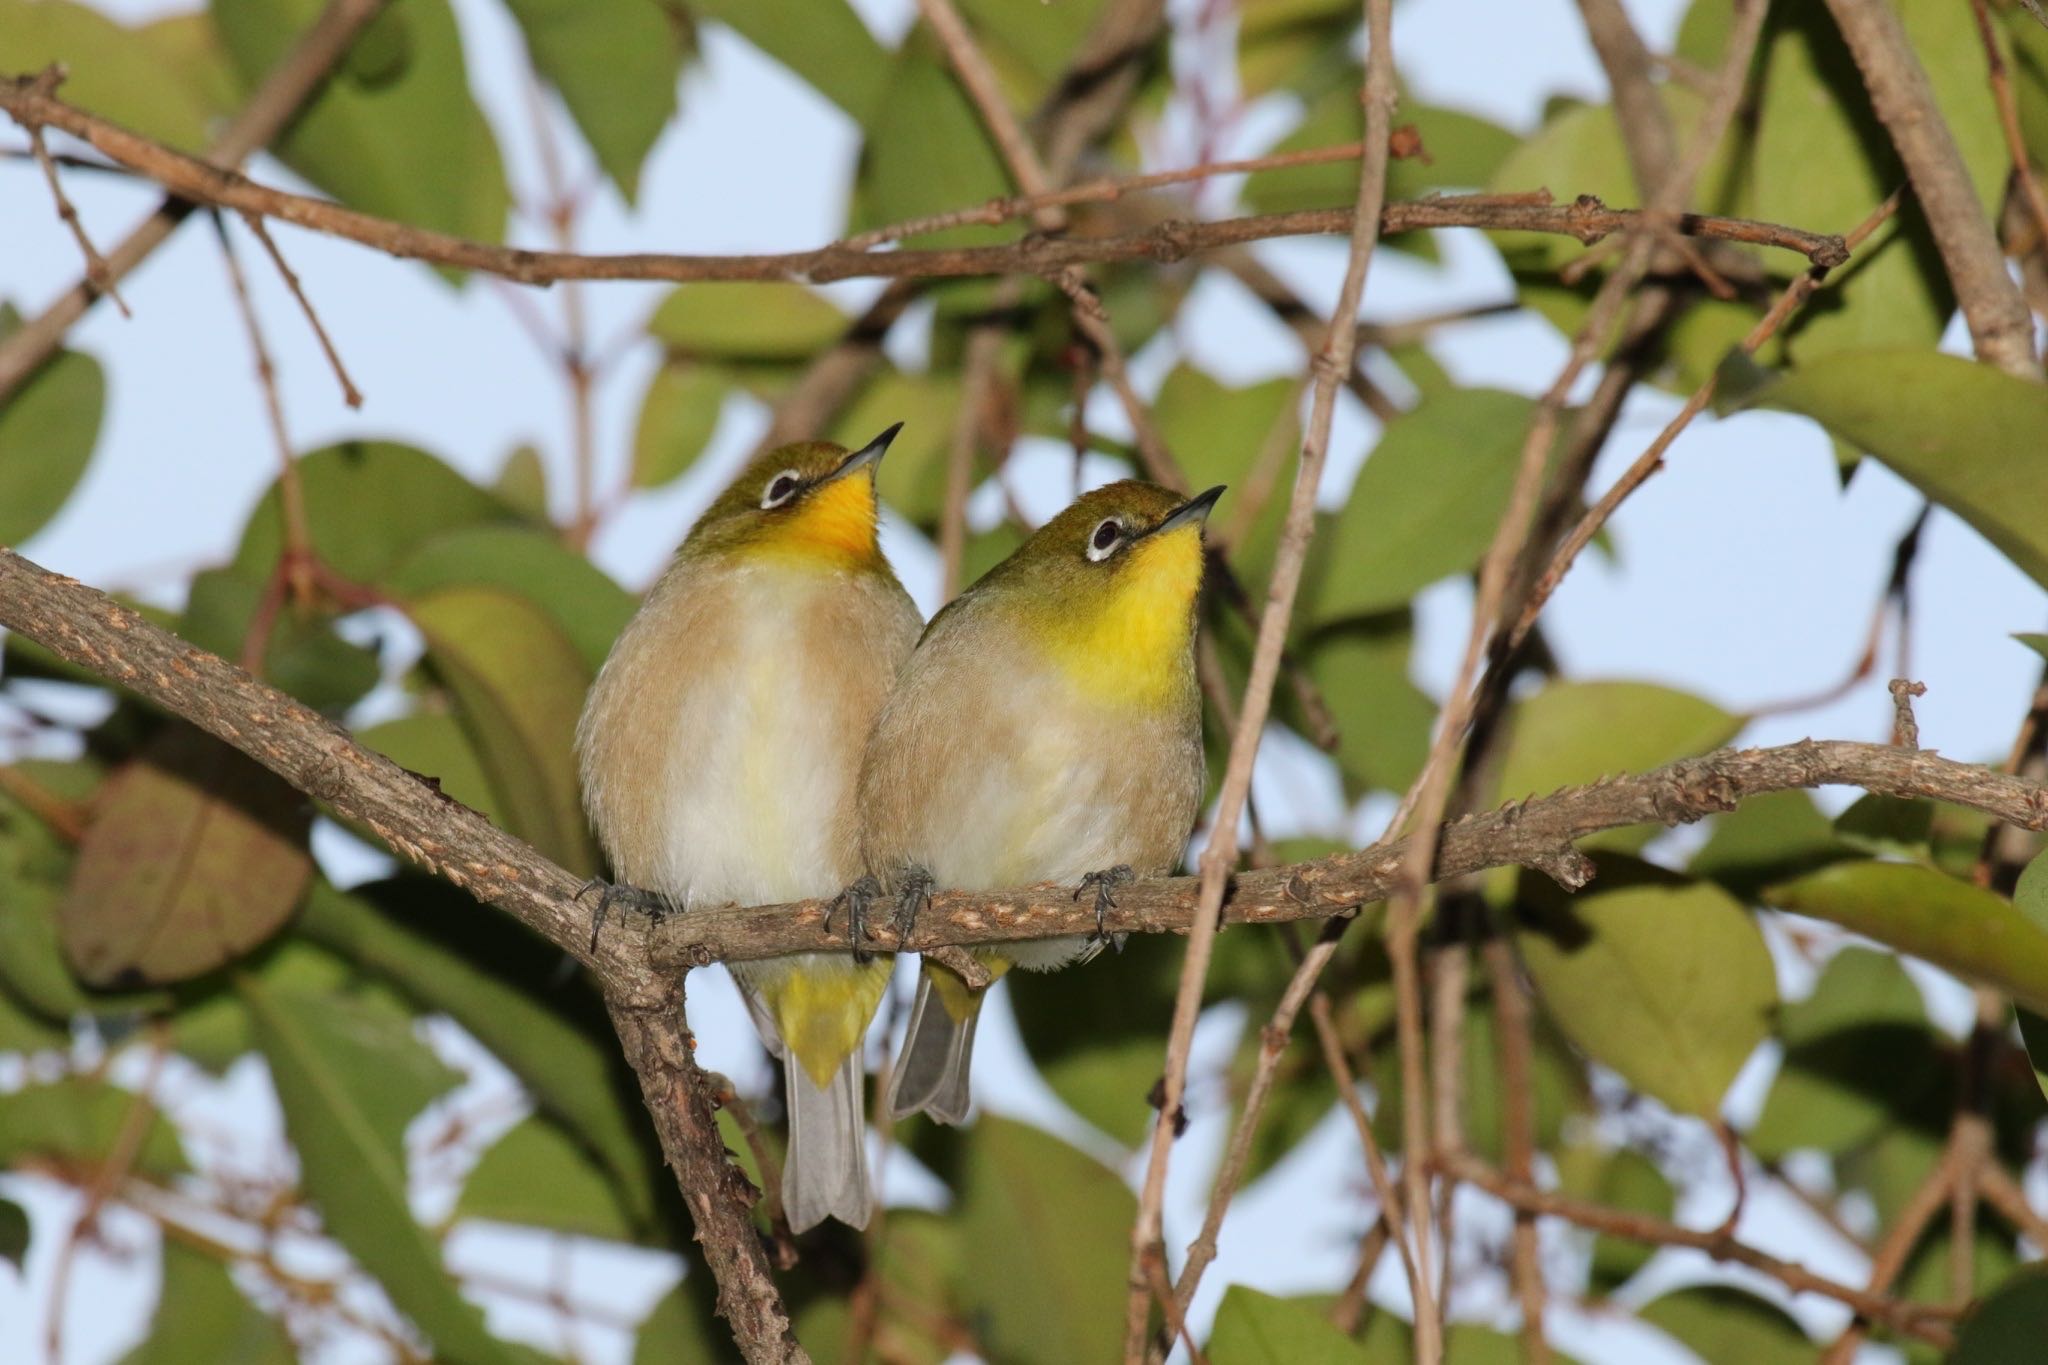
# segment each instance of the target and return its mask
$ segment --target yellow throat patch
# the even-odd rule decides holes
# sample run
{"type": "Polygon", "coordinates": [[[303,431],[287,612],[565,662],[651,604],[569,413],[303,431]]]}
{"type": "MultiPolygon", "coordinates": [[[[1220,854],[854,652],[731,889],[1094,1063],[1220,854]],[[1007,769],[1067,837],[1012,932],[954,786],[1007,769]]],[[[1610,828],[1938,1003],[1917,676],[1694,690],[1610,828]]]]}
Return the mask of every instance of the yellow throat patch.
{"type": "Polygon", "coordinates": [[[1140,540],[1129,548],[1130,561],[1119,567],[1109,588],[1074,616],[1049,622],[1050,637],[1064,670],[1087,692],[1104,700],[1121,699],[1135,705],[1157,705],[1166,701],[1185,680],[1185,651],[1193,627],[1192,607],[1203,573],[1202,538],[1198,528],[1190,526],[1140,540]]]}
{"type": "Polygon", "coordinates": [[[858,472],[827,482],[808,495],[768,535],[762,548],[790,557],[865,564],[880,560],[876,531],[876,500],[872,479],[858,472]]]}

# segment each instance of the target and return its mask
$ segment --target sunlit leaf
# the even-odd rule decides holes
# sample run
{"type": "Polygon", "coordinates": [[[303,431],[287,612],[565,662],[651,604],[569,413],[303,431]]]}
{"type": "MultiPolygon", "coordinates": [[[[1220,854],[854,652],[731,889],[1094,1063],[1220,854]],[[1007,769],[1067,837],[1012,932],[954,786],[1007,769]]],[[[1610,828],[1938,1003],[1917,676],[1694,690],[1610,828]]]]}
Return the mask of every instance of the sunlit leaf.
{"type": "MultiPolygon", "coordinates": [[[[158,47],[140,30],[120,25],[88,5],[66,0],[0,0],[0,33],[6,33],[5,61],[10,73],[31,73],[58,62],[68,70],[60,95],[66,101],[187,152],[197,152],[207,143],[207,120],[214,110],[184,82],[165,80],[158,47]]],[[[0,530],[0,544],[10,539],[0,530]]]]}
{"type": "Polygon", "coordinates": [[[1684,1113],[1715,1118],[1726,1090],[1767,1031],[1777,999],[1774,967],[1751,914],[1719,888],[1608,857],[1591,891],[1568,898],[1545,881],[1524,880],[1516,944],[1548,1013],[1576,1046],[1622,1075],[1635,1088],[1684,1113]]]}
{"type": "Polygon", "coordinates": [[[313,871],[306,840],[311,820],[309,805],[288,784],[249,757],[193,727],[177,724],[161,732],[135,761],[116,772],[101,791],[80,844],[59,920],[64,955],[82,980],[93,986],[162,984],[196,977],[240,956],[278,932],[303,894],[313,871]]]}
{"type": "MultiPolygon", "coordinates": [[[[0,545],[20,545],[56,515],[81,481],[96,444],[105,400],[105,382],[99,362],[87,355],[62,350],[0,404],[0,545]]],[[[0,337],[14,331],[19,319],[11,307],[0,305],[0,337]]],[[[7,27],[7,7],[22,0],[0,0],[0,29],[7,27]]],[[[44,6],[28,4],[30,14],[44,6]]]]}
{"type": "Polygon", "coordinates": [[[466,730],[454,715],[445,711],[421,711],[365,728],[357,733],[357,740],[418,776],[432,781],[440,792],[486,816],[503,829],[508,818],[466,730]]]}
{"type": "Polygon", "coordinates": [[[697,16],[722,22],[785,66],[859,122],[867,117],[886,82],[890,60],[848,0],[779,0],[771,5],[753,0],[692,0],[690,9],[697,16]]]}
{"type": "Polygon", "coordinates": [[[491,490],[499,499],[534,523],[546,525],[548,517],[547,471],[539,450],[531,444],[521,444],[512,451],[501,468],[491,490]]]}
{"type": "Polygon", "coordinates": [[[1685,1288],[1665,1294],[1638,1311],[1638,1317],[1675,1338],[1707,1361],[1741,1362],[1745,1365],[1810,1365],[1816,1349],[1796,1321],[1779,1308],[1740,1289],[1719,1285],[1685,1288]]]}
{"type": "MultiPolygon", "coordinates": [[[[895,57],[883,89],[864,121],[866,134],[855,185],[850,230],[857,231],[974,204],[1010,193],[1013,187],[981,120],[922,26],[907,39],[895,57]]],[[[910,239],[913,245],[960,244],[1015,236],[1019,228],[964,227],[910,239]]]]}
{"type": "Polygon", "coordinates": [[[1227,1288],[1204,1353],[1216,1365],[1367,1365],[1369,1358],[1364,1347],[1330,1323],[1318,1300],[1280,1298],[1239,1284],[1227,1288]]]}
{"type": "Polygon", "coordinates": [[[691,359],[677,359],[656,370],[644,395],[634,435],[632,470],[636,488],[659,488],[678,478],[695,463],[716,430],[726,399],[735,387],[732,376],[721,367],[691,359]]]}
{"type": "MultiPolygon", "coordinates": [[[[409,0],[366,30],[355,51],[366,55],[327,82],[272,148],[296,171],[352,208],[470,238],[496,242],[503,234],[509,198],[495,137],[470,93],[462,46],[448,0],[409,0]]],[[[319,0],[211,0],[211,12],[240,78],[253,88],[320,14],[319,0]]]]}
{"type": "Polygon", "coordinates": [[[144,1341],[121,1359],[120,1365],[175,1365],[198,1360],[235,1362],[239,1365],[293,1365],[299,1358],[281,1322],[258,1309],[235,1285],[223,1264],[166,1236],[162,1249],[163,1264],[162,1287],[154,1320],[144,1341]]]}
{"type": "Polygon", "coordinates": [[[636,600],[601,570],[551,535],[530,527],[488,524],[453,528],[425,539],[389,572],[384,585],[392,595],[404,600],[446,587],[499,587],[544,611],[593,674],[602,665],[615,638],[634,612],[636,600]]]}
{"type": "MultiPolygon", "coordinates": [[[[1409,200],[1434,191],[1482,189],[1492,181],[1501,164],[1519,145],[1513,133],[1488,120],[1469,113],[1403,101],[1397,122],[1419,135],[1424,154],[1389,161],[1387,197],[1409,200]]],[[[1349,205],[1357,195],[1358,163],[1355,159],[1257,171],[1247,177],[1243,192],[1247,205],[1261,214],[1349,205]]],[[[1356,143],[1363,139],[1363,114],[1355,88],[1338,85],[1316,102],[1300,125],[1271,150],[1276,154],[1356,143]]]]}
{"type": "Polygon", "coordinates": [[[587,875],[595,871],[597,858],[579,802],[573,745],[574,728],[593,672],[577,653],[562,628],[524,596],[494,587],[448,586],[419,595],[407,603],[407,613],[427,638],[429,661],[453,692],[461,719],[512,829],[569,869],[587,875]]]}
{"type": "Polygon", "coordinates": [[[633,200],[643,160],[676,109],[676,88],[684,60],[694,45],[687,11],[655,0],[507,0],[507,6],[523,33],[535,70],[557,89],[600,164],[629,201],[633,200]]]}
{"type": "MultiPolygon", "coordinates": [[[[0,1124],[0,1169],[18,1167],[26,1158],[39,1157],[85,1172],[97,1169],[125,1145],[121,1137],[138,1105],[147,1103],[135,1094],[80,1075],[7,1093],[0,1105],[6,1120],[0,1124]]],[[[128,1171],[166,1180],[188,1170],[177,1130],[152,1106],[128,1171]]]]}
{"type": "Polygon", "coordinates": [[[851,320],[822,295],[794,282],[711,282],[680,284],[663,299],[646,325],[650,334],[680,355],[717,360],[787,361],[804,359],[842,336],[851,320]]]}
{"type": "Polygon", "coordinates": [[[456,1217],[485,1219],[621,1241],[631,1240],[632,1230],[606,1175],[577,1144],[546,1118],[531,1117],[516,1125],[489,1148],[465,1181],[455,1209],[456,1217]]]}
{"type": "Polygon", "coordinates": [[[1120,1353],[1131,1222],[1136,1214],[1136,1199],[1117,1173],[1045,1132],[1008,1119],[984,1115],[970,1136],[965,1184],[958,1213],[965,1239],[966,1291],[975,1310],[986,1315],[984,1339],[993,1353],[1009,1358],[1084,1361],[1113,1359],[1120,1353]]]}
{"type": "MultiPolygon", "coordinates": [[[[1301,646],[1310,675],[1330,712],[1341,742],[1337,756],[1349,789],[1407,790],[1427,758],[1437,704],[1413,682],[1410,671],[1414,629],[1409,614],[1402,610],[1335,623],[1317,630],[1301,646]]],[[[1296,708],[1290,699],[1283,702],[1290,717],[1296,708]]]]}
{"type": "Polygon", "coordinates": [[[1972,979],[1997,987],[2032,1009],[2048,1009],[2048,934],[1999,896],[1924,866],[1866,861],[1838,864],[1766,889],[1763,897],[1768,905],[1830,921],[1972,979]]]}
{"type": "Polygon", "coordinates": [[[907,373],[891,367],[877,372],[831,427],[830,438],[851,449],[859,449],[893,423],[905,423],[877,470],[877,489],[882,502],[919,526],[936,526],[943,510],[947,481],[947,459],[961,396],[960,379],[952,375],[907,373]]]}

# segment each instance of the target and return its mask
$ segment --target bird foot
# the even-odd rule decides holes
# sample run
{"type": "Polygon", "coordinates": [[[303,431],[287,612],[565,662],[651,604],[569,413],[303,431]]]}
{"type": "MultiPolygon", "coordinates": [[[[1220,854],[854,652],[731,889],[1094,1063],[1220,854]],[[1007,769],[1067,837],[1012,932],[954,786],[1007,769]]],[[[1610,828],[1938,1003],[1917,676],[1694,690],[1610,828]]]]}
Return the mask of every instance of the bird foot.
{"type": "Polygon", "coordinates": [[[1111,868],[1086,874],[1081,880],[1072,897],[1077,901],[1092,888],[1095,894],[1094,906],[1096,926],[1090,942],[1112,942],[1121,951],[1123,935],[1111,935],[1106,930],[1106,918],[1108,911],[1117,907],[1113,894],[1115,888],[1137,881],[1135,871],[1125,863],[1111,868]]]}
{"type": "Polygon", "coordinates": [[[657,925],[676,907],[660,892],[594,878],[581,885],[573,899],[580,903],[593,889],[598,892],[590,944],[591,950],[595,952],[600,934],[613,906],[617,905],[646,916],[657,925]]]}
{"type": "Polygon", "coordinates": [[[897,878],[896,904],[892,922],[900,941],[907,940],[915,926],[919,914],[930,905],[935,880],[929,870],[920,865],[911,865],[900,869],[897,878]]]}
{"type": "Polygon", "coordinates": [[[872,955],[861,946],[871,936],[867,926],[870,907],[884,895],[881,883],[872,875],[862,877],[843,888],[829,903],[822,925],[826,932],[831,932],[833,920],[842,910],[846,913],[848,941],[856,964],[864,964],[872,960],[872,955]]]}

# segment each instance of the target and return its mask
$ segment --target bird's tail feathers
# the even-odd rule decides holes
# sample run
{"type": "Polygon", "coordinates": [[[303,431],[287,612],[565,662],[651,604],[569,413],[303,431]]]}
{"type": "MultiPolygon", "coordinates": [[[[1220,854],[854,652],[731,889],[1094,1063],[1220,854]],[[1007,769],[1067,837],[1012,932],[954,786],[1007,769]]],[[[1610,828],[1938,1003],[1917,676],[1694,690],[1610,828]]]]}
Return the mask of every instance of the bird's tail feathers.
{"type": "Polygon", "coordinates": [[[831,1216],[856,1229],[867,1226],[873,1209],[865,1142],[864,1101],[864,1070],[858,1049],[843,1062],[824,1089],[815,1084],[804,1067],[791,1055],[785,1065],[789,1143],[783,1177],[783,1203],[792,1232],[800,1233],[831,1216]]]}
{"type": "Polygon", "coordinates": [[[898,1058],[885,1105],[892,1121],[922,1111],[938,1122],[959,1126],[967,1120],[970,1104],[969,1075],[974,1035],[981,1005],[980,992],[973,995],[963,1018],[956,1018],[934,992],[931,967],[921,969],[918,989],[904,1046],[898,1058]]]}

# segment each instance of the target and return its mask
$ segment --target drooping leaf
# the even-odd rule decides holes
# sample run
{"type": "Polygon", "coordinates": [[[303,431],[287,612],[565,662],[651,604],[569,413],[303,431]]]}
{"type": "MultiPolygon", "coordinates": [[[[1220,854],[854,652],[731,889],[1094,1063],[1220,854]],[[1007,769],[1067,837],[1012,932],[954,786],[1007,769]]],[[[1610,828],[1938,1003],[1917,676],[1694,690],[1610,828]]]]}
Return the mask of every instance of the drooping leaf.
{"type": "Polygon", "coordinates": [[[1226,1290],[1204,1353],[1216,1365],[1367,1365],[1369,1358],[1364,1348],[1331,1323],[1318,1300],[1281,1298],[1237,1283],[1226,1290]]]}
{"type": "Polygon", "coordinates": [[[648,332],[676,353],[694,358],[741,361],[792,361],[804,359],[843,336],[851,320],[823,296],[795,282],[710,282],[680,284],[664,297],[647,324],[648,332]]]}
{"type": "Polygon", "coordinates": [[[508,816],[462,722],[446,711],[420,711],[369,727],[356,734],[359,741],[415,774],[432,781],[441,793],[478,811],[500,827],[507,827],[508,816]]]}
{"type": "MultiPolygon", "coordinates": [[[[2021,873],[2013,893],[2013,906],[2036,927],[2048,930],[2048,852],[2033,858],[2021,873]]],[[[2033,1064],[2036,1079],[2044,1094],[2048,1097],[2048,1015],[2017,1005],[2015,1013],[2024,1046],[2033,1064]]]]}
{"type": "Polygon", "coordinates": [[[2048,1331],[2048,1271],[2035,1265],[2010,1276],[1978,1304],[1961,1323],[1954,1352],[1949,1357],[1950,1365],[2027,1365],[2039,1356],[2044,1333],[2048,1331]]]}
{"type": "MultiPolygon", "coordinates": [[[[31,73],[57,62],[68,72],[60,94],[64,99],[112,121],[191,153],[201,150],[207,142],[207,123],[214,110],[182,81],[164,79],[159,50],[141,30],[118,24],[88,5],[68,0],[0,0],[0,32],[6,35],[5,60],[10,73],[31,73]]],[[[0,544],[9,538],[0,531],[0,544]]]]}
{"type": "Polygon", "coordinates": [[[281,1323],[261,1310],[237,1289],[223,1264],[170,1238],[163,1239],[162,1287],[154,1320],[144,1341],[121,1359],[120,1365],[175,1365],[196,1360],[233,1361],[240,1365],[292,1365],[299,1358],[281,1323]]]}
{"type": "Polygon", "coordinates": [[[1692,876],[1713,879],[1745,899],[1753,898],[1764,884],[1794,876],[1848,855],[1836,840],[1831,822],[1819,811],[1808,792],[1795,790],[1758,795],[1745,800],[1733,811],[1716,817],[1708,840],[1693,857],[1687,869],[1692,876]]]}
{"type": "Polygon", "coordinates": [[[555,537],[530,527],[483,524],[450,529],[423,540],[386,576],[385,585],[390,594],[403,600],[445,587],[486,586],[505,588],[546,613],[593,674],[603,663],[615,638],[634,612],[635,599],[587,559],[568,549],[555,537]]]}
{"type": "Polygon", "coordinates": [[[693,44],[688,12],[656,0],[506,0],[523,34],[536,71],[557,89],[604,170],[630,202],[634,198],[644,158],[676,109],[676,85],[693,44]]]}
{"type": "Polygon", "coordinates": [[[1606,857],[1593,890],[1570,898],[1534,878],[1524,880],[1515,942],[1548,1013],[1576,1046],[1621,1074],[1633,1087],[1681,1112],[1713,1119],[1728,1087],[1768,1028],[1777,999],[1775,973],[1761,934],[1749,913],[1716,885],[1683,880],[1644,864],[1606,857]]]}
{"type": "Polygon", "coordinates": [[[1848,1150],[1920,1105],[1943,1074],[1920,994],[1892,954],[1850,946],[1832,957],[1810,996],[1784,1008],[1779,1031],[1787,1050],[1762,1112],[1745,1139],[1761,1158],[1774,1159],[1800,1147],[1833,1153],[1848,1150]]]}
{"type": "MultiPolygon", "coordinates": [[[[136,1094],[82,1075],[31,1086],[0,1096],[0,1169],[16,1167],[29,1157],[41,1157],[87,1172],[108,1161],[122,1144],[122,1135],[140,1099],[136,1094]]],[[[152,1107],[129,1170],[152,1178],[165,1179],[185,1173],[188,1168],[177,1130],[152,1107]]]]}
{"type": "Polygon", "coordinates": [[[1321,621],[1404,606],[1414,593],[1446,576],[1475,569],[1493,535],[1508,500],[1533,404],[1523,396],[1490,389],[1456,389],[1437,395],[1387,425],[1366,462],[1341,513],[1315,539],[1313,600],[1321,621]]]}
{"type": "MultiPolygon", "coordinates": [[[[382,677],[377,654],[337,635],[331,618],[281,610],[274,615],[261,666],[263,680],[330,716],[341,713],[369,692],[382,677]]],[[[230,659],[238,659],[265,592],[265,583],[225,570],[209,570],[193,576],[178,633],[195,645],[230,659]]]]}
{"type": "Polygon", "coordinates": [[[569,869],[587,875],[595,871],[597,858],[579,802],[573,743],[576,723],[592,674],[560,626],[524,596],[495,587],[450,585],[416,596],[407,603],[407,613],[426,637],[429,662],[453,693],[460,717],[512,829],[569,869]]]}
{"type": "Polygon", "coordinates": [[[678,478],[692,466],[714,435],[727,398],[736,388],[731,374],[721,367],[691,359],[675,359],[655,372],[644,395],[633,442],[633,484],[640,488],[660,488],[678,478]]]}
{"type": "MultiPolygon", "coordinates": [[[[494,134],[471,96],[461,42],[447,0],[409,0],[365,29],[337,77],[328,81],[272,149],[292,168],[345,204],[399,221],[494,243],[502,237],[510,197],[494,134]]],[[[211,12],[237,72],[253,88],[320,14],[318,0],[211,0],[211,12]]]]}
{"type": "Polygon", "coordinates": [[[785,66],[858,122],[867,119],[888,77],[890,59],[847,0],[781,0],[768,6],[752,0],[692,0],[691,10],[700,17],[720,21],[785,66]]]}
{"type": "Polygon", "coordinates": [[[2032,1009],[2048,1009],[2048,934],[1998,896],[1924,866],[1863,861],[1835,865],[1765,889],[1764,903],[1835,923],[1964,976],[1997,987],[2032,1009]]]}
{"type": "Polygon", "coordinates": [[[529,1089],[538,1107],[600,1159],[636,1228],[651,1229],[655,1215],[657,1158],[650,1158],[636,1096],[621,1090],[621,1063],[600,1006],[582,979],[561,977],[559,955],[537,939],[481,914],[458,890],[425,878],[407,877],[342,892],[317,881],[301,918],[305,933],[389,982],[425,1007],[445,1012],[478,1039],[529,1089]]]}
{"type": "Polygon", "coordinates": [[[1164,935],[1139,935],[1130,940],[1116,961],[1055,973],[1014,974],[1010,988],[1020,1032],[1041,1075],[1058,1096],[1088,1121],[1126,1146],[1136,1146],[1150,1129],[1153,1113],[1145,1098],[1157,1077],[1179,969],[1180,947],[1164,935]]]}
{"type": "Polygon", "coordinates": [[[578,1145],[548,1119],[531,1116],[514,1127],[488,1149],[464,1183],[455,1209],[456,1217],[484,1219],[620,1241],[630,1240],[633,1230],[606,1175],[578,1145]]]}
{"type": "Polygon", "coordinates": [[[1933,826],[1934,807],[1932,802],[1867,793],[1855,801],[1833,822],[1836,835],[1847,846],[1868,854],[1925,858],[1928,852],[1933,826]]]}
{"type": "Polygon", "coordinates": [[[245,977],[237,987],[247,1001],[299,1163],[303,1185],[328,1230],[383,1287],[393,1302],[443,1355],[484,1365],[512,1361],[511,1349],[489,1336],[479,1309],[462,1298],[444,1267],[434,1238],[411,1216],[401,1140],[405,1123],[439,1090],[422,1069],[411,1034],[393,1032],[329,997],[270,990],[245,977]]]}
{"type": "MultiPolygon", "coordinates": [[[[312,547],[333,571],[355,583],[374,585],[410,551],[443,530],[483,523],[520,521],[517,511],[424,451],[395,442],[347,441],[311,452],[297,461],[312,547]]],[[[274,485],[253,510],[232,566],[237,575],[262,583],[281,555],[284,533],[279,493],[274,485]]]]}
{"type": "Polygon", "coordinates": [[[1116,1173],[1049,1134],[1014,1121],[984,1115],[970,1136],[965,1184],[958,1214],[965,1238],[965,1292],[974,1311],[987,1315],[984,1339],[993,1353],[1009,1358],[1084,1361],[1114,1359],[1121,1349],[1124,1291],[1135,1198],[1116,1173]]]}
{"type": "Polygon", "coordinates": [[[1812,417],[1843,441],[1872,455],[1927,496],[1964,519],[2039,584],[2048,585],[2048,529],[2028,511],[2048,497],[2048,467],[2033,457],[2048,441],[2048,391],[1987,366],[1929,350],[1849,351],[1804,365],[1762,388],[1753,403],[1812,417]]]}
{"type": "MultiPolygon", "coordinates": [[[[105,381],[99,363],[89,355],[61,350],[0,404],[0,545],[19,546],[55,516],[81,481],[96,444],[105,401],[105,381]]],[[[0,337],[14,331],[19,319],[10,306],[0,306],[0,337]]],[[[8,26],[10,6],[19,7],[23,0],[0,0],[0,31],[8,26]]],[[[46,7],[29,3],[26,8],[31,15],[46,7]]]]}
{"type": "Polygon", "coordinates": [[[16,1202],[0,1197],[0,1260],[13,1264],[19,1273],[23,1268],[31,1233],[31,1226],[26,1211],[16,1202]]]}
{"type": "Polygon", "coordinates": [[[1685,1288],[1661,1296],[1639,1311],[1638,1317],[1675,1338],[1707,1361],[1739,1361],[1747,1365],[1811,1365],[1815,1347],[1795,1320],[1774,1305],[1736,1288],[1716,1285],[1685,1288]]]}
{"type": "MultiPolygon", "coordinates": [[[[1010,180],[983,124],[922,25],[908,37],[890,65],[885,58],[886,82],[864,120],[866,134],[853,193],[850,230],[858,231],[969,205],[1012,192],[1010,180]]],[[[968,227],[908,239],[913,246],[950,245],[1015,237],[1016,228],[968,227]]]]}
{"type": "Polygon", "coordinates": [[[63,953],[80,979],[93,986],[164,984],[203,975],[242,955],[280,930],[303,894],[312,873],[307,803],[287,783],[248,757],[193,727],[177,724],[164,730],[102,789],[80,844],[59,917],[63,953]]]}

